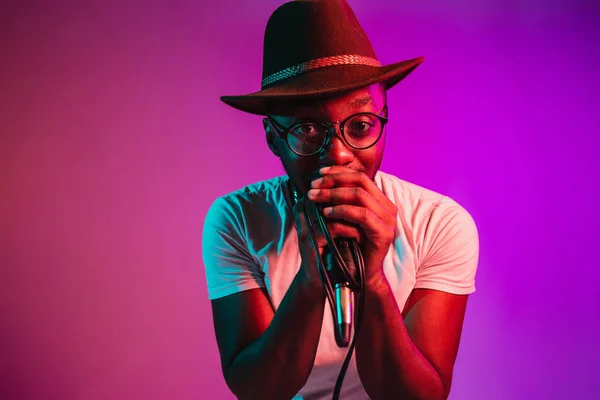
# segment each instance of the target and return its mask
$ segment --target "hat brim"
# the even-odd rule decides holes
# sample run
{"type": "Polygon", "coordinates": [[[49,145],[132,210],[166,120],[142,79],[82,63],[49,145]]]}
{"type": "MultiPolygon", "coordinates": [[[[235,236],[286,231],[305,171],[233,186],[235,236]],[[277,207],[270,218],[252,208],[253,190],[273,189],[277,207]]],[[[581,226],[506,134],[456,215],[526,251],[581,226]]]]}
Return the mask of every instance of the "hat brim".
{"type": "Polygon", "coordinates": [[[283,102],[339,95],[343,93],[378,83],[383,83],[387,91],[402,80],[424,61],[424,57],[419,57],[384,66],[378,67],[355,65],[343,65],[316,69],[250,94],[231,96],[221,96],[221,101],[232,107],[245,112],[260,115],[268,115],[274,104],[279,105],[283,102]]]}

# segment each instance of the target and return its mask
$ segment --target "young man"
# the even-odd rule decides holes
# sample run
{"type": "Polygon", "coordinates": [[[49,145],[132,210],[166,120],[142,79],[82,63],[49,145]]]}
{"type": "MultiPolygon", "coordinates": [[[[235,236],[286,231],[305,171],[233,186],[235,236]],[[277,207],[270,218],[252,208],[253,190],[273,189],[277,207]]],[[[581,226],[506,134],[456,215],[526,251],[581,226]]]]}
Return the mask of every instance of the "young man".
{"type": "Polygon", "coordinates": [[[263,121],[268,147],[281,160],[287,175],[253,184],[217,199],[208,212],[204,227],[203,254],[224,378],[232,392],[240,399],[330,399],[348,349],[338,346],[335,339],[333,317],[319,269],[319,259],[327,245],[322,231],[310,232],[309,223],[316,224],[315,213],[305,213],[305,203],[323,205],[322,213],[331,237],[357,240],[365,265],[361,294],[364,306],[355,348],[341,390],[341,399],[445,399],[449,393],[468,295],[473,292],[478,258],[478,238],[476,225],[466,210],[450,198],[402,180],[379,170],[384,152],[388,112],[386,92],[421,64],[422,57],[381,67],[364,32],[348,4],[342,0],[323,1],[291,1],[275,10],[266,27],[261,91],[247,95],[222,97],[223,102],[245,112],[266,116],[263,121]]]}

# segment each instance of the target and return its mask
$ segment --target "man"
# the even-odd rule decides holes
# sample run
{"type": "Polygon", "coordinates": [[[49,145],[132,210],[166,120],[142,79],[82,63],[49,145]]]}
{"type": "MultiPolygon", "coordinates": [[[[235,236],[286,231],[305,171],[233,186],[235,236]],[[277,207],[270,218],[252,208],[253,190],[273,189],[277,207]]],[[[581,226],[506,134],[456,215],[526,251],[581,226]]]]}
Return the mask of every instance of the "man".
{"type": "Polygon", "coordinates": [[[246,112],[265,116],[263,124],[269,149],[281,160],[287,175],[253,184],[217,199],[208,212],[204,226],[203,255],[223,373],[230,390],[240,399],[330,399],[348,349],[335,344],[332,314],[322,282],[317,254],[321,257],[327,242],[319,229],[311,235],[309,222],[316,225],[315,213],[304,213],[306,203],[328,206],[322,209],[331,237],[357,239],[365,264],[362,292],[364,308],[355,348],[341,390],[341,399],[443,399],[448,396],[468,295],[473,292],[478,258],[478,232],[470,215],[452,199],[379,171],[383,155],[388,114],[386,92],[421,64],[422,57],[381,67],[365,33],[347,3],[342,0],[325,1],[293,1],[280,6],[269,19],[265,32],[262,91],[246,95],[221,97],[226,104],[246,112]]]}

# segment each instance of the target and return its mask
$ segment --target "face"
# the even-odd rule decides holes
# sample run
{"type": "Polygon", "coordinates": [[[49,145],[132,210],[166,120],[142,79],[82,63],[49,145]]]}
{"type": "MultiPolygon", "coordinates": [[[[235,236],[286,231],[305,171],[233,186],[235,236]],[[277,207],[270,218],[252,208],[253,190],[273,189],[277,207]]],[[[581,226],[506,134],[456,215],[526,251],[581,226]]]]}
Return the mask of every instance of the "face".
{"type": "MultiPolygon", "coordinates": [[[[321,167],[338,165],[348,167],[356,171],[363,172],[373,179],[381,164],[383,156],[385,141],[385,128],[379,141],[370,148],[359,150],[348,145],[341,136],[339,123],[335,125],[335,135],[329,143],[321,152],[311,156],[300,156],[293,152],[265,118],[264,123],[268,145],[273,153],[280,158],[284,168],[293,184],[303,193],[307,191],[311,181],[318,176],[318,171],[321,167]]],[[[386,97],[385,92],[381,85],[376,84],[349,93],[342,96],[316,100],[308,104],[287,104],[275,115],[269,116],[281,127],[289,127],[299,120],[306,121],[328,122],[341,121],[356,113],[367,112],[383,115],[382,111],[386,104],[386,97]]]]}

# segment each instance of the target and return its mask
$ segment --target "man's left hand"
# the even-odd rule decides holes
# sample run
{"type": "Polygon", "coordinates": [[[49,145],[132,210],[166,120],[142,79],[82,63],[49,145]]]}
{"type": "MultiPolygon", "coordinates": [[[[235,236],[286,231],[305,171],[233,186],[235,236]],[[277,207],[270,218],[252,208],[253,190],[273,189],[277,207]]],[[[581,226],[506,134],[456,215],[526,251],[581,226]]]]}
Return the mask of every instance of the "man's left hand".
{"type": "Polygon", "coordinates": [[[312,182],[308,195],[312,202],[330,204],[323,211],[323,216],[327,219],[342,220],[348,223],[357,225],[363,233],[366,240],[360,245],[365,263],[365,287],[377,284],[385,280],[383,270],[383,261],[394,239],[398,211],[396,206],[383,194],[371,179],[364,172],[358,172],[343,166],[333,166],[321,171],[321,177],[312,182]]]}

